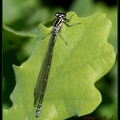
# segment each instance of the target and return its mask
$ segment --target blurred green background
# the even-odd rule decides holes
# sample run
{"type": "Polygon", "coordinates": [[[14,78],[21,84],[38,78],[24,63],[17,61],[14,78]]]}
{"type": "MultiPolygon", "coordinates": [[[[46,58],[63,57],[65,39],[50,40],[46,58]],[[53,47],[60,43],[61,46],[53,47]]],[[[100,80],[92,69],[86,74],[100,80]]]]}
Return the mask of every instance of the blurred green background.
{"type": "MultiPolygon", "coordinates": [[[[10,95],[14,89],[16,82],[14,72],[12,66],[14,64],[18,66],[28,59],[32,52],[36,44],[37,40],[37,35],[38,25],[39,23],[43,23],[48,20],[50,20],[54,18],[54,14],[59,11],[66,12],[72,11],[76,12],[78,16],[85,17],[91,15],[95,13],[100,12],[106,13],[108,19],[109,18],[112,22],[112,29],[110,35],[108,39],[108,42],[114,46],[115,52],[117,56],[117,0],[65,0],[11,0],[3,0],[3,16],[2,39],[2,71],[3,69],[2,76],[2,82],[3,108],[6,109],[10,108],[12,106],[12,102],[10,99],[10,95]]],[[[116,61],[111,71],[95,84],[99,91],[101,92],[102,96],[102,102],[94,112],[88,115],[84,116],[78,118],[77,116],[67,119],[68,120],[86,120],[91,118],[91,120],[97,120],[98,118],[102,120],[117,120],[118,111],[117,110],[117,93],[118,95],[117,86],[118,82],[117,73],[117,58],[116,56],[116,61]]]]}

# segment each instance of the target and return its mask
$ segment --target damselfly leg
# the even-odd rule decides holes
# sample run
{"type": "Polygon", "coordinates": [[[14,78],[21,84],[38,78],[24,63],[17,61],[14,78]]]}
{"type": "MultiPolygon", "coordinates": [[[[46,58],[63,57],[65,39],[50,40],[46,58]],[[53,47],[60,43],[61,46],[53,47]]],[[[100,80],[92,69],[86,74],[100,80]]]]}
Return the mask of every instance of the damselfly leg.
{"type": "Polygon", "coordinates": [[[53,32],[51,30],[51,32],[47,34],[47,35],[42,38],[42,40],[48,36],[53,32]]]}

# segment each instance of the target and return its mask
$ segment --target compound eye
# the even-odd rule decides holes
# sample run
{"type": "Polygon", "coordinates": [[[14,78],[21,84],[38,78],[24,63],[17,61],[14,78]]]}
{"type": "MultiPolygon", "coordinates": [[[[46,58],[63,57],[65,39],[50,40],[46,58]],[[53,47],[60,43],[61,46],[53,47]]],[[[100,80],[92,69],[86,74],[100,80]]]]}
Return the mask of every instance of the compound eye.
{"type": "Polygon", "coordinates": [[[63,18],[66,18],[66,14],[63,14],[63,18]]]}
{"type": "Polygon", "coordinates": [[[66,15],[63,14],[62,17],[64,19],[66,19],[66,15]]]}
{"type": "Polygon", "coordinates": [[[57,12],[55,15],[57,17],[61,14],[57,12]]]}

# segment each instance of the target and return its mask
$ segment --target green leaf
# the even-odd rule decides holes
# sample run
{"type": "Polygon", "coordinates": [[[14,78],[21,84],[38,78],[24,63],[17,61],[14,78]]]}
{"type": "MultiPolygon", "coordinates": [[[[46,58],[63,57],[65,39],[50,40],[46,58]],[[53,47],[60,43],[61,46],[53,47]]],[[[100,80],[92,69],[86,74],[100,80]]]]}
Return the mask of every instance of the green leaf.
{"type": "MultiPolygon", "coordinates": [[[[20,56],[20,52],[22,54],[24,54],[24,56],[29,56],[31,54],[34,47],[36,43],[36,40],[37,36],[34,32],[30,31],[32,32],[18,31],[17,31],[13,29],[12,29],[9,27],[3,24],[2,34],[3,38],[2,45],[3,49],[2,50],[3,54],[7,53],[7,51],[15,50],[17,56],[17,53],[19,48],[19,54],[18,56],[20,56]]],[[[22,56],[21,58],[23,58],[22,56]]]]}
{"type": "Polygon", "coordinates": [[[105,2],[97,2],[99,1],[93,2],[93,0],[76,0],[75,2],[74,0],[74,5],[73,3],[70,9],[70,10],[74,10],[78,15],[79,17],[79,15],[82,16],[87,16],[91,14],[97,13],[98,12],[102,12],[106,14],[108,18],[112,21],[112,26],[111,33],[108,40],[114,47],[115,51],[116,54],[117,52],[117,39],[118,41],[117,36],[118,36],[117,33],[117,25],[118,27],[117,22],[117,6],[111,6],[111,7],[106,5],[106,4],[103,3],[105,2]]]}
{"type": "Polygon", "coordinates": [[[30,12],[30,8],[34,7],[36,3],[36,1],[30,0],[24,0],[26,1],[22,0],[15,0],[17,1],[13,0],[3,0],[3,21],[5,24],[9,24],[15,21],[16,20],[20,19],[21,18],[25,15],[26,10],[28,10],[29,8],[29,12],[30,12]],[[24,11],[24,15],[23,13],[24,11]]]}
{"type": "MultiPolygon", "coordinates": [[[[75,26],[69,27],[63,24],[61,31],[62,36],[68,44],[68,46],[66,46],[65,42],[58,36],[57,40],[55,44],[54,52],[52,61],[51,70],[49,76],[44,98],[42,105],[41,115],[37,118],[40,120],[62,120],[76,115],[81,116],[88,114],[92,112],[97,108],[101,101],[101,95],[94,85],[96,81],[97,81],[108,72],[112,67],[115,61],[115,55],[113,46],[108,43],[107,40],[108,36],[109,36],[112,25],[111,21],[107,18],[105,14],[101,13],[98,13],[87,17],[78,17],[74,15],[69,23],[69,24],[73,24],[78,22],[82,23],[75,26]]],[[[11,96],[11,100],[13,101],[13,105],[9,110],[4,110],[3,114],[4,120],[12,119],[13,120],[24,120],[22,119],[32,120],[36,119],[35,115],[36,107],[34,107],[34,89],[38,75],[44,56],[48,41],[50,36],[46,37],[43,41],[41,38],[48,34],[52,28],[47,28],[40,24],[39,26],[38,41],[37,45],[30,58],[20,66],[18,67],[14,65],[14,69],[16,77],[16,86],[11,96]]],[[[74,14],[74,12],[70,12],[67,14],[67,18],[74,14]]]]}
{"type": "Polygon", "coordinates": [[[16,35],[16,36],[25,37],[31,37],[36,38],[36,37],[35,33],[31,31],[32,32],[27,32],[23,31],[25,32],[19,31],[14,30],[7,26],[3,24],[3,29],[6,31],[16,35]]]}

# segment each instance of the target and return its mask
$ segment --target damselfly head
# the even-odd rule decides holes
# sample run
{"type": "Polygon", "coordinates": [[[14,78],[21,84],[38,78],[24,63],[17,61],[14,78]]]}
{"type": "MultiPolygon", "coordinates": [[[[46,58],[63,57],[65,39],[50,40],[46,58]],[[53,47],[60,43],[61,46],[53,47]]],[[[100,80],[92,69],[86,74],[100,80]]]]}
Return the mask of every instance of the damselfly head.
{"type": "Polygon", "coordinates": [[[66,19],[66,13],[60,13],[58,12],[55,14],[57,18],[61,18],[66,19]]]}

